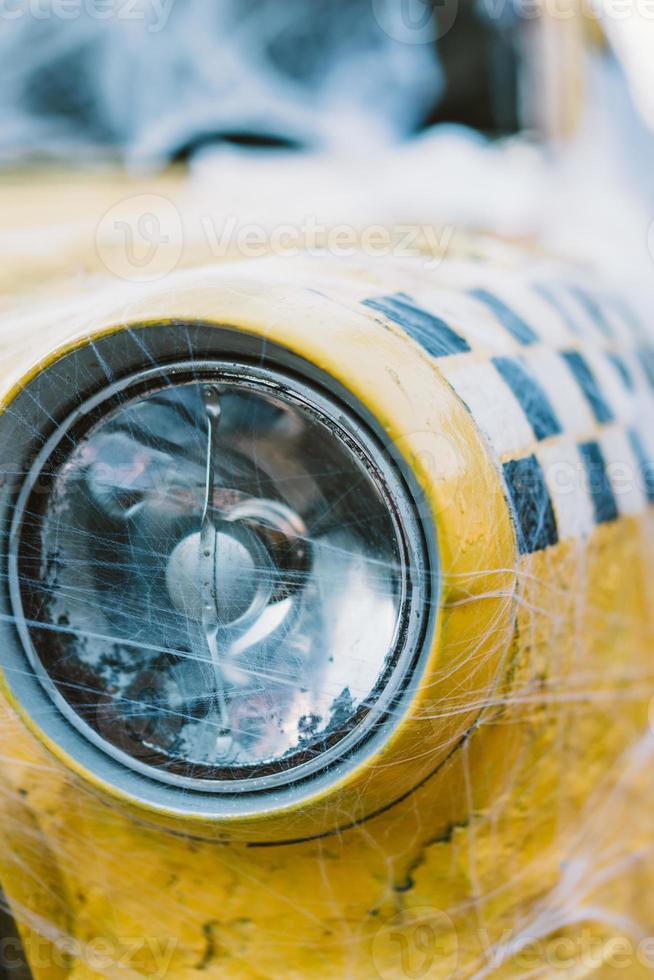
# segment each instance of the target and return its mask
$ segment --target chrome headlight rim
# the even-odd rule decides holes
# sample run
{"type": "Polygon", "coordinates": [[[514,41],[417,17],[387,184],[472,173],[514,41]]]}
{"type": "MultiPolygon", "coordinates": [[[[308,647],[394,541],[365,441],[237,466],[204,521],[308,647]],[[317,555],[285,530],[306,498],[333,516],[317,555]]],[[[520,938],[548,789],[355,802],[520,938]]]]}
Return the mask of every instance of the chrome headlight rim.
{"type": "MultiPolygon", "coordinates": [[[[416,504],[419,494],[409,466],[384,439],[373,418],[357,400],[318,369],[281,347],[235,329],[211,324],[209,323],[145,324],[100,337],[69,350],[30,380],[11,404],[20,415],[21,404],[42,401],[40,390],[53,368],[52,384],[61,376],[85,378],[89,362],[97,364],[95,394],[83,388],[63,420],[61,410],[49,413],[50,431],[34,456],[34,440],[26,440],[21,458],[32,452],[29,479],[23,480],[9,505],[13,510],[9,542],[9,581],[10,617],[15,616],[13,660],[26,660],[39,679],[36,685],[23,673],[23,683],[15,683],[21,667],[10,668],[9,682],[19,707],[55,749],[61,749],[81,770],[125,795],[169,811],[230,816],[280,808],[327,789],[381,749],[405,715],[424,670],[433,631],[437,589],[437,556],[433,554],[435,537],[425,526],[425,517],[416,504]],[[153,385],[171,375],[215,378],[218,369],[221,376],[277,390],[281,384],[308,408],[335,425],[354,451],[365,454],[367,466],[373,466],[400,523],[414,600],[403,617],[401,643],[392,660],[393,685],[384,684],[383,696],[367,714],[364,725],[355,725],[345,739],[341,738],[326,752],[304,765],[287,767],[280,778],[231,779],[220,786],[215,780],[168,780],[152,773],[151,767],[135,765],[120,752],[108,753],[105,745],[75,724],[58,700],[38,658],[30,655],[29,629],[21,619],[22,604],[18,582],[18,558],[25,505],[47,459],[82,417],[106,404],[109,394],[123,396],[140,385],[153,385]],[[107,384],[106,374],[122,367],[121,376],[107,384]],[[179,360],[180,351],[193,351],[193,355],[179,360]],[[133,356],[124,357],[126,344],[133,356]]],[[[7,514],[7,495],[2,502],[7,514]]]]}

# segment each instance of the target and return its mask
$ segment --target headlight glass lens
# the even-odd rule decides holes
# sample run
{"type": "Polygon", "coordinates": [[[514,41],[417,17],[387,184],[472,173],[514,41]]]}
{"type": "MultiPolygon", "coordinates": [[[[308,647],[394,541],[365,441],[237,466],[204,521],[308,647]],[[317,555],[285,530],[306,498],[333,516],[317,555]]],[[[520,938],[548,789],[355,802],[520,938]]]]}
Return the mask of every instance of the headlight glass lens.
{"type": "Polygon", "coordinates": [[[146,382],[107,398],[77,422],[43,468],[29,496],[18,555],[20,592],[33,660],[52,696],[73,723],[103,748],[138,768],[170,782],[237,785],[315,767],[326,753],[342,750],[374,711],[396,691],[407,668],[398,669],[411,601],[410,561],[397,503],[355,435],[297,393],[251,376],[195,372],[146,382]]]}

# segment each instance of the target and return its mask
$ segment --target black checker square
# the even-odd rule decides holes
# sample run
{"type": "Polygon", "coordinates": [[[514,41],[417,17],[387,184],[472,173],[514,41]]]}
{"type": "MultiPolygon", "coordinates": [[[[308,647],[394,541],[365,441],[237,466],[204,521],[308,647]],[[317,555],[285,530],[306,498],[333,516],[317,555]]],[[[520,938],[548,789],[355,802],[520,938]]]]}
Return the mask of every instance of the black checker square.
{"type": "Polygon", "coordinates": [[[492,359],[495,367],[521,406],[530,424],[536,438],[540,440],[562,433],[562,427],[549,398],[538,381],[523,363],[516,358],[504,357],[497,357],[492,359]]]}
{"type": "Polygon", "coordinates": [[[399,326],[427,352],[434,357],[443,357],[470,351],[469,343],[449,326],[445,321],[421,307],[408,295],[402,292],[391,295],[366,299],[363,305],[382,314],[399,326]]]}
{"type": "Polygon", "coordinates": [[[614,420],[614,414],[607,400],[595,375],[585,357],[578,350],[570,350],[560,353],[588,403],[597,422],[604,425],[614,420]]]}
{"type": "Polygon", "coordinates": [[[579,451],[586,471],[595,517],[596,524],[606,523],[617,519],[619,515],[616,500],[607,473],[605,459],[600,446],[597,442],[592,441],[579,445],[579,451]]]}
{"type": "Polygon", "coordinates": [[[532,455],[525,458],[508,461],[503,465],[503,469],[509,496],[515,518],[518,546],[521,554],[533,553],[558,543],[559,538],[556,520],[550,496],[542,469],[536,457],[532,455]]]}
{"type": "Polygon", "coordinates": [[[472,297],[486,306],[517,342],[524,346],[528,346],[538,341],[538,336],[529,324],[501,299],[489,290],[482,288],[477,288],[470,291],[472,297]]]}

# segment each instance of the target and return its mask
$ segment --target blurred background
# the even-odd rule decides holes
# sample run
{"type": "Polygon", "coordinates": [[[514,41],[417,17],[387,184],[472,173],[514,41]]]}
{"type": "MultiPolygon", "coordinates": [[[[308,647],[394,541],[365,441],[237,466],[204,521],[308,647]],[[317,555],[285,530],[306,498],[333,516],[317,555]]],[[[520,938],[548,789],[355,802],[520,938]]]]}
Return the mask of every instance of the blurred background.
{"type": "Polygon", "coordinates": [[[121,201],[153,195],[160,200],[128,208],[135,243],[182,237],[185,263],[216,255],[209,238],[220,239],[227,217],[270,230],[282,222],[296,226],[301,241],[308,216],[328,227],[345,221],[358,230],[371,224],[428,223],[538,242],[542,247],[596,264],[608,264],[622,276],[650,276],[654,246],[654,2],[650,0],[0,0],[0,253],[4,260],[0,292],[34,280],[37,267],[47,280],[63,271],[125,273],[113,268],[111,235],[126,222],[121,201]]]}
{"type": "Polygon", "coordinates": [[[457,123],[497,137],[532,128],[549,136],[569,133],[577,121],[583,96],[583,48],[592,45],[601,51],[604,36],[621,57],[635,97],[645,116],[651,113],[653,10],[642,0],[612,11],[612,0],[595,0],[581,8],[571,0],[0,0],[0,151],[3,162],[51,159],[121,159],[131,166],[160,166],[220,144],[315,151],[365,150],[408,139],[436,124],[457,123]]]}
{"type": "Polygon", "coordinates": [[[514,132],[528,120],[521,84],[525,38],[509,1],[494,0],[495,10],[467,0],[408,0],[114,0],[38,0],[4,1],[5,25],[0,46],[0,85],[3,119],[0,146],[4,161],[51,158],[102,159],[115,155],[130,164],[155,166],[191,157],[209,145],[348,151],[404,140],[440,121],[455,121],[494,134],[514,132]]]}

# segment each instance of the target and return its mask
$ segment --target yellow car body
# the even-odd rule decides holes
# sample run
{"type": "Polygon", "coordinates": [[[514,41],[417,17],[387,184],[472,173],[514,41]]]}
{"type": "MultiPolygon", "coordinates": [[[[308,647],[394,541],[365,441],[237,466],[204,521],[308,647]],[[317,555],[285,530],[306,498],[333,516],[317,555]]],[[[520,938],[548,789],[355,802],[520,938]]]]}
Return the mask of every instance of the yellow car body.
{"type": "MultiPolygon", "coordinates": [[[[434,528],[440,564],[431,647],[410,706],[385,744],[353,770],[296,805],[271,804],[265,813],[229,819],[191,816],[163,806],[145,806],[88,770],[50,739],[16,696],[11,675],[3,677],[0,883],[20,928],[34,980],[85,980],[96,977],[342,978],[585,976],[648,976],[654,967],[651,810],[654,794],[651,703],[654,639],[653,454],[654,406],[647,325],[610,287],[518,245],[479,246],[468,238],[454,254],[397,260],[267,259],[197,265],[197,252],[181,261],[189,268],[151,283],[91,282],[77,298],[77,283],[60,286],[61,265],[70,270],[70,256],[49,251],[43,283],[4,284],[2,412],[11,414],[28,384],[72,351],[131,332],[165,330],[172,321],[223,326],[288,352],[298,369],[316,370],[375,423],[416,479],[425,526],[434,528]],[[521,364],[546,394],[558,424],[539,429],[538,410],[499,370],[508,362],[521,364]],[[454,331],[461,348],[434,357],[402,319],[408,310],[454,331]],[[589,485],[588,446],[600,447],[599,486],[589,485]],[[595,389],[573,372],[580,360],[592,367],[595,389]],[[619,376],[614,359],[624,362],[629,376],[619,376]]],[[[88,278],[100,270],[98,257],[75,244],[74,255],[88,278]]]]}

